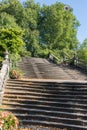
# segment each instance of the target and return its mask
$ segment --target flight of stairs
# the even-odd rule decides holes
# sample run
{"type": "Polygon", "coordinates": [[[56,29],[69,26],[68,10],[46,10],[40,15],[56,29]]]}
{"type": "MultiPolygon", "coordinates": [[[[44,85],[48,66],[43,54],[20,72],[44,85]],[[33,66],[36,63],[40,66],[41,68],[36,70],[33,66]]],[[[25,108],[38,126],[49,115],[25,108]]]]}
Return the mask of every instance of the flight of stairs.
{"type": "Polygon", "coordinates": [[[45,59],[39,58],[25,58],[23,57],[21,62],[20,62],[16,65],[22,70],[24,74],[22,79],[18,80],[14,80],[10,79],[7,82],[3,99],[1,108],[5,109],[4,110],[13,112],[18,118],[20,121],[20,127],[24,127],[28,128],[31,126],[44,126],[40,129],[31,129],[34,130],[87,130],[87,84],[86,79],[87,81],[87,75],[84,74],[79,71],[75,68],[73,68],[65,66],[60,66],[52,63],[45,59]],[[50,129],[45,129],[44,127],[48,128],[50,129]]]}
{"type": "Polygon", "coordinates": [[[20,121],[20,126],[36,125],[40,125],[48,127],[57,128],[62,128],[60,129],[66,128],[66,130],[87,130],[87,83],[71,82],[59,82],[36,80],[38,81],[20,80],[8,80],[3,100],[2,108],[5,110],[13,112],[18,118],[20,121]]]}

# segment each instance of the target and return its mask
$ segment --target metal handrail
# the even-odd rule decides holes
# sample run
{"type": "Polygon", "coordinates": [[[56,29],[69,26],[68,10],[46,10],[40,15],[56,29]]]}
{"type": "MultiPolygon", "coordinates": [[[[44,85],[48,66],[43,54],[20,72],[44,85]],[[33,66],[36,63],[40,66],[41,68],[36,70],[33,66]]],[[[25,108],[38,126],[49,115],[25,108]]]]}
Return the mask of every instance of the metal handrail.
{"type": "Polygon", "coordinates": [[[49,57],[49,60],[55,63],[60,62],[60,59],[54,55],[55,54],[50,53],[48,59],[49,57]]]}
{"type": "Polygon", "coordinates": [[[85,70],[87,70],[87,62],[82,61],[84,60],[77,59],[75,62],[74,66],[75,64],[75,66],[85,70]]]}
{"type": "Polygon", "coordinates": [[[0,104],[2,104],[2,99],[3,97],[6,84],[6,82],[9,76],[9,70],[10,66],[8,58],[8,57],[7,53],[5,56],[5,60],[3,61],[0,73],[0,104]]]}
{"type": "Polygon", "coordinates": [[[75,65],[73,66],[78,67],[82,69],[87,70],[87,62],[82,61],[84,60],[79,59],[74,55],[75,56],[71,59],[70,60],[66,59],[62,60],[64,61],[60,61],[60,59],[53,54],[51,52],[49,55],[49,60],[55,63],[64,64],[68,65],[67,64],[69,65],[72,61],[72,65],[75,65]]]}

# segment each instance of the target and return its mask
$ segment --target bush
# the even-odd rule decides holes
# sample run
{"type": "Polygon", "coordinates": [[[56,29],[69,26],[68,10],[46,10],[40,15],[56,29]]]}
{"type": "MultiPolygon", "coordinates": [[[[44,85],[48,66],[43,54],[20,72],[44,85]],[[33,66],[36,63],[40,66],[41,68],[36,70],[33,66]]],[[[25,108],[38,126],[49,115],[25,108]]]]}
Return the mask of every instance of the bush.
{"type": "Polygon", "coordinates": [[[41,50],[43,49],[39,50],[37,53],[37,56],[43,58],[48,58],[49,51],[50,50],[46,49],[41,50]]]}
{"type": "Polygon", "coordinates": [[[10,78],[13,79],[17,79],[21,78],[23,74],[22,71],[17,68],[12,68],[9,73],[10,78]]]}
{"type": "Polygon", "coordinates": [[[21,61],[21,58],[19,54],[13,53],[9,55],[10,60],[12,63],[12,67],[16,67],[17,62],[21,61]]]}
{"type": "Polygon", "coordinates": [[[85,64],[86,62],[87,64],[87,47],[83,48],[85,49],[79,49],[77,52],[78,59],[83,60],[85,64]]]}
{"type": "Polygon", "coordinates": [[[17,118],[13,115],[13,113],[5,111],[0,111],[0,129],[3,130],[17,130],[19,122],[17,118]]]}

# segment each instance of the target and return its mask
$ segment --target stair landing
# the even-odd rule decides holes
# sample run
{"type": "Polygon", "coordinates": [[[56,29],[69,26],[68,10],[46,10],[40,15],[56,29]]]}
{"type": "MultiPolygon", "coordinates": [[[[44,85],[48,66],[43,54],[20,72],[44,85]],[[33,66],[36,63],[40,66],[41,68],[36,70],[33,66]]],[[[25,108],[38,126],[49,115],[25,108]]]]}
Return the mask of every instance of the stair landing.
{"type": "Polygon", "coordinates": [[[22,61],[17,65],[23,72],[24,73],[23,78],[26,79],[44,79],[59,80],[85,80],[86,82],[87,78],[87,73],[83,72],[78,69],[74,67],[66,66],[62,66],[54,64],[50,62],[46,59],[42,58],[22,58],[22,61]]]}

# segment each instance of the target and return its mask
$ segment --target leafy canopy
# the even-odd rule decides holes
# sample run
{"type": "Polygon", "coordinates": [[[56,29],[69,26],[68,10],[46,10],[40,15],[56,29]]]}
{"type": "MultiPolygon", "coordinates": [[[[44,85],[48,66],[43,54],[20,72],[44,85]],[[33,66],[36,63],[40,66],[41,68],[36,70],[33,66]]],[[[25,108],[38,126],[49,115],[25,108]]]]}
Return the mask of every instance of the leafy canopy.
{"type": "Polygon", "coordinates": [[[77,34],[77,30],[79,26],[79,23],[73,13],[73,11],[70,7],[68,10],[65,10],[65,6],[63,3],[59,2],[57,2],[49,6],[46,5],[40,6],[40,4],[35,2],[34,0],[26,0],[22,3],[18,0],[2,0],[0,3],[0,46],[2,46],[2,48],[9,50],[10,53],[14,52],[17,53],[23,53],[22,50],[26,48],[31,54],[31,56],[39,56],[46,55],[50,50],[61,54],[57,54],[60,55],[62,54],[62,50],[64,55],[65,53],[67,56],[66,52],[72,51],[76,49],[78,44],[77,34]],[[46,54],[45,52],[46,50],[46,54]]]}

